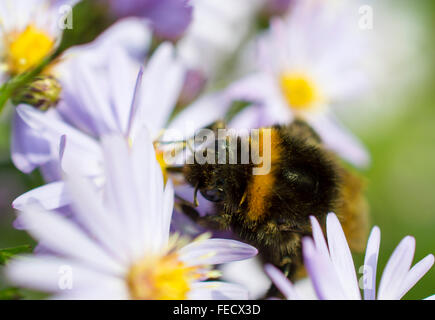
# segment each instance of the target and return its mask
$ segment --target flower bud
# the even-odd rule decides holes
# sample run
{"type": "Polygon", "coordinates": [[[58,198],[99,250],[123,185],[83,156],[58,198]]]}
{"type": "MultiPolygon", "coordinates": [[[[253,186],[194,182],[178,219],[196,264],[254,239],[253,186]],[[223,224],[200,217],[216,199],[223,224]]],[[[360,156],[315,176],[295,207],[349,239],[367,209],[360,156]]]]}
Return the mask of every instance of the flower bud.
{"type": "Polygon", "coordinates": [[[42,75],[37,77],[30,83],[21,88],[14,96],[11,101],[16,105],[23,103],[31,105],[41,110],[46,110],[51,107],[56,105],[59,100],[62,87],[57,79],[50,75],[42,75]]]}

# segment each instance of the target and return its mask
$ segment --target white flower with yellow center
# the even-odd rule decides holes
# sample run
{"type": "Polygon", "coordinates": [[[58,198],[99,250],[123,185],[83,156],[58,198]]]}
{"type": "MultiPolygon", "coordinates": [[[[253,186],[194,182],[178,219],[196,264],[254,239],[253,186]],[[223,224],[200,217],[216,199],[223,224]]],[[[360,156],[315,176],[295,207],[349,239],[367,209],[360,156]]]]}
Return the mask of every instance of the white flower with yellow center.
{"type": "Polygon", "coordinates": [[[46,58],[55,51],[61,39],[64,24],[61,23],[65,17],[66,11],[61,8],[66,5],[73,6],[78,0],[59,0],[55,1],[45,0],[22,0],[18,1],[6,0],[0,1],[0,54],[1,58],[0,79],[0,83],[8,78],[22,73],[28,71],[37,66],[46,58]]]}
{"type": "Polygon", "coordinates": [[[341,105],[348,99],[363,91],[366,87],[366,74],[363,66],[365,42],[362,32],[357,31],[358,11],[353,7],[349,8],[345,5],[338,5],[335,1],[299,0],[294,3],[287,18],[277,18],[271,21],[270,29],[258,40],[256,71],[231,85],[225,94],[230,101],[241,100],[253,102],[253,106],[246,109],[234,119],[233,125],[239,127],[272,125],[278,123],[288,123],[296,117],[305,119],[319,133],[326,145],[354,164],[364,166],[369,162],[368,154],[360,142],[339,124],[332,111],[332,106],[341,105]]]}
{"type": "Polygon", "coordinates": [[[29,206],[19,213],[23,225],[51,254],[18,257],[10,262],[6,269],[7,278],[16,285],[54,294],[54,298],[63,299],[242,299],[248,298],[247,291],[237,285],[216,281],[202,281],[220,275],[209,266],[249,258],[257,254],[257,249],[234,240],[199,238],[190,243],[176,236],[170,236],[170,224],[173,208],[174,194],[171,182],[164,185],[162,176],[151,141],[146,134],[141,134],[131,148],[122,136],[112,135],[102,137],[105,172],[104,202],[97,194],[96,187],[87,180],[71,175],[67,180],[77,221],[68,220],[57,213],[29,206]]]}

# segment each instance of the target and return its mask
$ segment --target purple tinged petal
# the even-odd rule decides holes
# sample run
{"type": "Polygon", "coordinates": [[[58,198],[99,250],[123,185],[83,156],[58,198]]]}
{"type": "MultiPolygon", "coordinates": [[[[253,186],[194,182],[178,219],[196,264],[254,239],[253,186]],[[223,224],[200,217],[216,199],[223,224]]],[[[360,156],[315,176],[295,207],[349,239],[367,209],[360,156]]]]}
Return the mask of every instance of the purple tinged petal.
{"type": "Polygon", "coordinates": [[[102,83],[96,80],[94,71],[82,63],[77,62],[73,66],[76,71],[72,74],[75,78],[75,85],[82,103],[86,106],[88,111],[92,110],[92,115],[96,125],[99,135],[111,132],[120,132],[113,110],[110,106],[111,106],[110,100],[108,98],[107,90],[104,90],[103,85],[106,87],[107,83],[102,83]]]}
{"type": "Polygon", "coordinates": [[[276,15],[281,15],[285,14],[288,9],[289,9],[290,5],[293,0],[266,0],[266,5],[265,10],[267,14],[271,16],[276,15]]]}
{"type": "Polygon", "coordinates": [[[295,289],[293,285],[287,277],[278,269],[272,265],[269,264],[265,266],[265,271],[271,279],[275,285],[280,291],[287,299],[288,300],[300,300],[300,298],[295,289]]]}
{"type": "Polygon", "coordinates": [[[29,126],[40,134],[48,141],[52,144],[58,147],[62,135],[66,135],[71,144],[73,142],[84,152],[83,157],[87,153],[94,155],[100,153],[100,148],[98,144],[95,140],[71,126],[61,120],[50,117],[46,114],[27,105],[19,105],[16,110],[21,117],[29,126]]]}
{"type": "Polygon", "coordinates": [[[163,39],[175,40],[181,36],[190,23],[192,18],[192,8],[189,4],[189,0],[125,0],[121,1],[117,0],[109,0],[114,13],[119,16],[132,16],[148,18],[156,34],[163,39]]]}
{"type": "Polygon", "coordinates": [[[99,191],[91,181],[73,174],[67,177],[66,182],[67,190],[71,198],[71,206],[74,210],[74,218],[78,220],[81,225],[86,226],[86,228],[100,243],[102,247],[113,256],[128,263],[126,253],[128,248],[125,242],[125,237],[120,231],[119,224],[112,218],[114,214],[105,208],[100,196],[99,191]]]}
{"type": "MultiPolygon", "coordinates": [[[[108,207],[114,214],[113,218],[121,225],[128,243],[131,255],[130,259],[136,259],[141,250],[143,255],[143,240],[142,233],[139,229],[141,226],[141,214],[152,214],[148,212],[141,210],[138,197],[141,190],[137,190],[137,186],[134,180],[135,176],[132,165],[129,147],[126,139],[118,135],[105,135],[102,140],[104,159],[104,167],[106,181],[104,189],[105,197],[108,207]]],[[[152,197],[148,192],[146,195],[150,202],[152,197]]],[[[152,219],[148,223],[155,223],[152,219]]]]}
{"type": "Polygon", "coordinates": [[[380,230],[376,225],[372,230],[368,240],[365,256],[364,263],[363,275],[364,289],[364,300],[376,300],[376,278],[378,258],[379,253],[380,241],[380,230]]]}
{"type": "Polygon", "coordinates": [[[138,89],[142,80],[143,66],[138,64],[129,57],[128,52],[120,48],[117,48],[113,50],[108,62],[108,75],[110,78],[110,94],[112,102],[112,109],[119,128],[122,133],[128,135],[131,118],[134,114],[138,89]],[[133,73],[137,66],[139,73],[136,79],[133,77],[133,73]],[[126,107],[130,105],[130,108],[126,107]]]}
{"type": "Polygon", "coordinates": [[[341,285],[341,283],[330,259],[322,253],[320,253],[316,250],[314,242],[311,238],[305,237],[302,242],[303,246],[303,255],[306,268],[312,281],[313,286],[317,296],[321,300],[343,300],[348,298],[341,285]]]}
{"type": "Polygon", "coordinates": [[[118,294],[118,299],[120,292],[126,291],[126,286],[124,281],[121,277],[117,277],[101,273],[71,259],[67,259],[50,255],[43,254],[36,256],[21,256],[14,259],[9,263],[5,271],[7,278],[15,284],[23,287],[30,288],[40,291],[55,293],[56,292],[68,293],[78,299],[83,299],[89,295],[89,290],[93,292],[92,288],[97,288],[106,293],[99,297],[103,299],[109,296],[118,294]],[[62,272],[72,272],[73,278],[73,286],[67,290],[63,290],[59,287],[62,272]]]}
{"type": "Polygon", "coordinates": [[[315,217],[311,216],[310,215],[310,219],[312,227],[312,232],[315,245],[318,252],[324,254],[325,256],[329,256],[329,252],[324,235],[323,234],[322,229],[319,223],[315,217]]]}
{"type": "Polygon", "coordinates": [[[125,270],[121,264],[106,253],[100,246],[72,221],[61,216],[54,212],[42,211],[33,206],[29,206],[24,211],[19,213],[22,222],[26,230],[37,240],[44,246],[62,256],[86,263],[100,271],[118,276],[122,276],[125,270]]]}
{"type": "Polygon", "coordinates": [[[188,296],[189,300],[247,300],[249,297],[248,291],[244,288],[238,285],[224,282],[212,281],[205,282],[198,282],[193,284],[188,296]]]}
{"type": "Polygon", "coordinates": [[[22,210],[26,208],[26,206],[38,204],[42,206],[44,209],[49,210],[57,209],[67,205],[71,202],[68,194],[65,188],[64,182],[60,181],[56,182],[50,183],[27,192],[15,199],[12,204],[12,207],[17,210],[22,210]]]}
{"type": "Polygon", "coordinates": [[[368,152],[364,145],[346,128],[342,125],[330,114],[326,115],[318,115],[315,117],[311,117],[308,120],[310,124],[319,134],[327,147],[336,152],[344,159],[359,167],[366,168],[370,163],[370,157],[368,152]]]}
{"type": "Polygon", "coordinates": [[[132,128],[133,122],[136,112],[138,101],[139,89],[141,86],[144,72],[144,68],[145,67],[141,66],[137,77],[133,95],[132,102],[131,100],[130,112],[129,114],[126,135],[129,136],[132,128]]]}
{"type": "Polygon", "coordinates": [[[209,239],[191,243],[179,250],[180,258],[181,260],[190,265],[200,265],[219,264],[242,260],[250,258],[258,254],[258,250],[251,246],[235,240],[219,239],[209,239]]]}
{"type": "MultiPolygon", "coordinates": [[[[215,94],[209,94],[211,95],[206,95],[198,99],[191,105],[186,108],[175,117],[169,124],[169,129],[175,129],[177,133],[181,133],[182,137],[180,138],[188,138],[192,137],[197,129],[203,128],[209,125],[215,121],[224,117],[226,111],[224,102],[221,95],[215,94]]],[[[162,141],[165,141],[164,135],[162,139],[162,141]]],[[[168,138],[172,141],[172,137],[168,138]]]]}
{"type": "Polygon", "coordinates": [[[184,68],[181,63],[174,55],[174,48],[172,44],[168,43],[163,43],[157,49],[149,61],[144,72],[138,105],[131,133],[133,138],[141,130],[144,125],[150,130],[152,139],[155,139],[167,123],[174,108],[182,87],[184,78],[184,68]]]}
{"type": "Polygon", "coordinates": [[[193,8],[188,4],[189,0],[154,0],[155,6],[144,15],[152,21],[155,32],[160,38],[171,40],[176,40],[182,35],[189,25],[192,19],[192,14],[193,8]]]}
{"type": "Polygon", "coordinates": [[[174,189],[173,185],[172,180],[169,179],[165,187],[164,194],[163,207],[163,211],[161,215],[162,223],[161,221],[162,229],[161,235],[162,243],[167,243],[170,235],[170,230],[171,220],[173,212],[174,206],[174,189]]]}
{"type": "Polygon", "coordinates": [[[189,69],[186,73],[182,89],[180,95],[179,100],[179,104],[183,106],[187,105],[193,102],[200,94],[204,88],[207,82],[207,78],[202,71],[193,69],[189,69]]]}
{"type": "Polygon", "coordinates": [[[165,207],[173,204],[166,202],[172,200],[168,193],[163,194],[164,186],[162,171],[157,161],[153,144],[148,131],[144,128],[134,140],[130,150],[132,171],[134,173],[133,180],[136,188],[133,191],[137,193],[136,197],[142,214],[137,217],[138,221],[138,233],[141,234],[141,241],[146,245],[148,250],[158,250],[167,244],[168,238],[165,232],[166,228],[163,221],[170,219],[172,211],[165,207]],[[150,244],[153,248],[149,248],[150,244]],[[143,196],[146,193],[147,197],[143,196]]]}
{"type": "Polygon", "coordinates": [[[355,268],[350,249],[347,242],[346,238],[340,223],[336,215],[330,212],[327,217],[327,236],[331,260],[336,270],[342,287],[345,292],[346,297],[349,299],[361,300],[361,296],[358,285],[355,268]]]}
{"type": "Polygon", "coordinates": [[[30,127],[25,122],[16,112],[13,119],[11,151],[12,160],[15,166],[24,173],[29,173],[39,166],[49,161],[51,157],[51,152],[49,143],[30,127]]]}
{"type": "Polygon", "coordinates": [[[378,300],[395,300],[400,298],[401,286],[411,266],[415,250],[415,239],[410,236],[406,236],[399,244],[396,248],[388,261],[381,278],[378,294],[378,300]]]}
{"type": "Polygon", "coordinates": [[[401,290],[398,297],[400,299],[426,274],[430,270],[434,263],[434,255],[430,254],[424,258],[411,268],[401,285],[401,290]]]}

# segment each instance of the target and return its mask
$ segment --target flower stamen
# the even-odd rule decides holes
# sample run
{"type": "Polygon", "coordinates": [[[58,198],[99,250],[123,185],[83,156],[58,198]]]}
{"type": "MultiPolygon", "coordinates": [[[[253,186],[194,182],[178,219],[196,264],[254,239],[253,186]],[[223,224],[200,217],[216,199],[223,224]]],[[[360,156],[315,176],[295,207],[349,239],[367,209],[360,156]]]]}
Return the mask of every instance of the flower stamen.
{"type": "Polygon", "coordinates": [[[28,25],[21,33],[15,32],[10,33],[5,37],[6,41],[7,55],[7,65],[9,73],[14,75],[22,73],[38,65],[44,58],[50,54],[54,46],[54,40],[44,31],[32,25],[28,25]]]}
{"type": "Polygon", "coordinates": [[[282,74],[279,80],[281,89],[285,99],[289,106],[294,109],[300,111],[304,111],[312,109],[315,105],[319,98],[317,87],[313,80],[303,74],[299,73],[286,72],[282,74]]]}

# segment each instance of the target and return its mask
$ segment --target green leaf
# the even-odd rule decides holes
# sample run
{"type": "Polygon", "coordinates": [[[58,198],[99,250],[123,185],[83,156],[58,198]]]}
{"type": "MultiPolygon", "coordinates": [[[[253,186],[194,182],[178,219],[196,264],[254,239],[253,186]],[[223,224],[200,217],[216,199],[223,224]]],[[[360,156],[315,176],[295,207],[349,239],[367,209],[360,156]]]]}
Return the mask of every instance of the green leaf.
{"type": "Polygon", "coordinates": [[[22,246],[14,247],[12,248],[0,249],[0,265],[4,265],[10,259],[14,256],[18,254],[29,253],[33,250],[32,249],[30,245],[24,245],[22,246]]]}
{"type": "Polygon", "coordinates": [[[0,300],[13,300],[22,299],[23,297],[18,288],[3,288],[5,289],[0,289],[0,300]]]}

